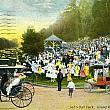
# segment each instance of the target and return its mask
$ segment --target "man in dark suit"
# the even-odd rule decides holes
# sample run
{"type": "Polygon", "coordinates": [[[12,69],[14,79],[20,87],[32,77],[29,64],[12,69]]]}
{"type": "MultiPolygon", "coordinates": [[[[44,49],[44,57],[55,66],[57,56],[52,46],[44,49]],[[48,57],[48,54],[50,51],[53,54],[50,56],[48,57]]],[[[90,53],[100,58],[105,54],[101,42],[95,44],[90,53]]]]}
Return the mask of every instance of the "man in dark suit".
{"type": "Polygon", "coordinates": [[[63,74],[61,73],[61,69],[59,69],[59,72],[57,76],[58,86],[58,91],[61,91],[61,83],[63,79],[63,74]]]}

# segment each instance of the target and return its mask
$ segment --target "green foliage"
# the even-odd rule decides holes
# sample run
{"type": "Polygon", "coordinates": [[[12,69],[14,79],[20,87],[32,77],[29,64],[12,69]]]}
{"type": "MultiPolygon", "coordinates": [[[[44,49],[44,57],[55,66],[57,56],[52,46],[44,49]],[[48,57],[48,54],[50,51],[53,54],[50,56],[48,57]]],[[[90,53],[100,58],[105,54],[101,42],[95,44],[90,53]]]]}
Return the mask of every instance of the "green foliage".
{"type": "Polygon", "coordinates": [[[41,52],[43,51],[44,47],[44,42],[43,38],[44,38],[42,34],[38,33],[36,33],[34,29],[28,28],[26,33],[25,33],[22,35],[24,43],[23,41],[22,44],[22,48],[23,52],[28,54],[31,55],[37,55],[41,52]]]}
{"type": "Polygon", "coordinates": [[[42,33],[42,31],[44,32],[47,38],[51,33],[53,29],[53,33],[61,38],[65,41],[73,41],[77,40],[81,38],[81,39],[85,37],[90,35],[91,33],[91,28],[93,20],[92,15],[92,9],[93,1],[89,0],[80,0],[80,2],[76,2],[79,0],[71,0],[71,1],[68,5],[63,12],[62,14],[61,12],[59,19],[52,25],[47,29],[46,28],[45,33],[44,30],[45,29],[41,30],[42,33]]]}
{"type": "Polygon", "coordinates": [[[14,41],[3,38],[0,38],[0,50],[13,48],[18,46],[19,45],[15,42],[14,41]]]}
{"type": "Polygon", "coordinates": [[[65,41],[74,41],[79,39],[83,39],[84,37],[88,37],[88,35],[91,39],[96,38],[99,36],[105,36],[110,34],[110,0],[71,0],[70,2],[64,10],[62,14],[61,12],[59,19],[52,25],[47,29],[45,29],[41,30],[41,34],[43,32],[47,38],[49,36],[53,33],[52,32],[56,35],[63,39],[65,41]]]}
{"type": "Polygon", "coordinates": [[[93,32],[94,31],[96,35],[101,36],[105,36],[110,34],[110,0],[99,0],[101,1],[97,0],[94,2],[94,3],[92,11],[94,19],[93,30],[94,28],[93,32]]]}
{"type": "Polygon", "coordinates": [[[110,72],[109,70],[108,75],[110,78],[110,72]]]}

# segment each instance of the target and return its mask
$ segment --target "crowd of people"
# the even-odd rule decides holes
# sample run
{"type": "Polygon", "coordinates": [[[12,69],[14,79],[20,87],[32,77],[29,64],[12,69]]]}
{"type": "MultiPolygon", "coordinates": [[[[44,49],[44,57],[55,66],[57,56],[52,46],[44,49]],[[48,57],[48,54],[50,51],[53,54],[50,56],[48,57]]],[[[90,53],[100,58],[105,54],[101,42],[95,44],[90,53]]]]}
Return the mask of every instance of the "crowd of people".
{"type": "MultiPolygon", "coordinates": [[[[60,68],[63,75],[63,77],[67,77],[67,81],[69,81],[74,77],[79,78],[77,77],[81,77],[84,78],[89,76],[90,75],[90,71],[89,71],[91,66],[98,63],[107,63],[108,65],[109,61],[108,63],[110,56],[110,42],[109,38],[104,38],[102,37],[98,39],[95,39],[89,43],[87,44],[81,44],[72,48],[66,49],[66,52],[62,51],[56,52],[54,54],[49,52],[44,52],[38,55],[40,56],[33,60],[28,57],[27,56],[26,65],[30,65],[33,72],[37,74],[41,75],[42,78],[46,77],[50,77],[52,83],[53,82],[54,82],[57,77],[57,75],[59,71],[60,68]]],[[[98,69],[100,70],[96,70],[95,73],[97,73],[102,70],[98,69]]],[[[97,75],[93,76],[96,77],[96,76],[97,75]]]]}
{"type": "MultiPolygon", "coordinates": [[[[39,76],[43,79],[41,80],[45,80],[45,77],[49,77],[49,78],[51,82],[55,82],[57,79],[58,85],[58,91],[61,91],[61,84],[64,77],[68,78],[67,79],[68,84],[67,86],[69,89],[69,96],[72,97],[72,94],[75,89],[75,85],[73,81],[73,77],[77,79],[81,77],[84,78],[88,78],[90,82],[91,81],[97,81],[98,74],[103,76],[103,75],[108,77],[110,74],[108,74],[109,72],[109,68],[105,68],[105,69],[103,68],[103,70],[99,68],[100,69],[94,69],[94,71],[93,78],[89,79],[91,75],[90,70],[91,67],[96,64],[103,65],[103,66],[104,67],[104,65],[109,65],[110,61],[110,39],[101,37],[102,38],[96,39],[95,39],[87,44],[80,44],[71,48],[66,49],[62,49],[59,51],[55,51],[57,52],[53,53],[46,51],[42,53],[40,53],[38,57],[34,57],[26,56],[26,59],[24,63],[22,64],[24,65],[30,68],[31,68],[32,73],[34,73],[37,75],[35,76],[39,76]]],[[[7,95],[9,95],[10,90],[15,83],[12,83],[7,89],[7,95]]],[[[16,79],[19,83],[20,79],[18,76],[16,79]]]]}

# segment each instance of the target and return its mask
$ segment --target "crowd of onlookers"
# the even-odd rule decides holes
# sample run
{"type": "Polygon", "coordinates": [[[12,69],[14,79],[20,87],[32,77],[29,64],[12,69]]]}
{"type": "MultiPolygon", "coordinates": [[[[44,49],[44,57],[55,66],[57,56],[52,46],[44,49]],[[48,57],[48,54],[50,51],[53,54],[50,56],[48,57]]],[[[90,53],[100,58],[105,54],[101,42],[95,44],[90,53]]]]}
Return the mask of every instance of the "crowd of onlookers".
{"type": "MultiPolygon", "coordinates": [[[[72,80],[74,77],[78,79],[78,78],[82,78],[81,77],[85,79],[85,78],[89,79],[88,81],[90,81],[93,79],[91,77],[93,77],[96,82],[99,75],[104,76],[110,76],[109,68],[110,60],[110,40],[109,38],[101,37],[99,39],[95,39],[91,41],[88,42],[90,43],[83,42],[85,43],[69,48],[71,47],[65,48],[67,49],[62,48],[58,51],[54,51],[54,53],[49,51],[44,51],[44,52],[39,54],[39,56],[30,56],[26,55],[19,57],[21,58],[20,60],[18,56],[17,63],[18,64],[23,65],[27,67],[27,71],[25,72],[30,73],[28,70],[35,74],[37,77],[38,78],[42,77],[42,80],[45,80],[45,76],[46,77],[50,78],[51,82],[55,82],[57,78],[58,86],[58,91],[61,91],[61,83],[63,79],[63,77],[66,77],[68,82],[69,94],[72,98],[72,93],[74,89],[75,91],[75,85],[72,81],[72,80]],[[92,74],[91,71],[91,67],[92,69],[92,74]],[[91,78],[90,80],[89,78],[91,78]]],[[[16,65],[15,63],[14,67],[16,65]]]]}
{"type": "MultiPolygon", "coordinates": [[[[57,75],[60,68],[62,73],[63,73],[63,77],[67,77],[67,81],[71,80],[73,76],[74,77],[82,77],[84,78],[90,76],[90,68],[92,65],[99,64],[109,64],[110,52],[110,39],[108,38],[100,37],[99,39],[95,39],[88,43],[89,44],[83,43],[85,44],[80,44],[71,48],[66,49],[62,51],[62,48],[61,51],[56,51],[53,55],[53,53],[47,51],[39,54],[39,56],[35,58],[27,56],[26,58],[26,62],[24,63],[23,64],[27,66],[30,66],[33,72],[39,75],[41,75],[42,78],[46,77],[50,77],[51,78],[51,82],[54,82],[57,77],[57,75]]],[[[98,76],[96,74],[102,70],[98,69],[100,70],[96,69],[98,70],[94,70],[94,73],[97,73],[93,76],[96,77],[98,76]]],[[[107,73],[107,70],[106,71],[107,73]]]]}

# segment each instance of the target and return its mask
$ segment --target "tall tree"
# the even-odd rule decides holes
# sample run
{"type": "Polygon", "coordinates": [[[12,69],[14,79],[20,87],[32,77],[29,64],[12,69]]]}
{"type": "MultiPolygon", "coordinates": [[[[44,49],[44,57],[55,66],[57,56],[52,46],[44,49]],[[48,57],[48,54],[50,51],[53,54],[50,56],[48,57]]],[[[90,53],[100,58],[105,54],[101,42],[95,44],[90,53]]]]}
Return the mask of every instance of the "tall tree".
{"type": "Polygon", "coordinates": [[[44,46],[43,35],[39,33],[37,33],[36,34],[35,29],[31,28],[28,28],[26,34],[25,32],[22,36],[23,38],[23,42],[21,43],[22,45],[22,50],[25,51],[23,52],[28,54],[31,55],[37,55],[41,52],[43,51],[44,46]]]}
{"type": "MultiPolygon", "coordinates": [[[[93,1],[95,0],[71,0],[70,2],[64,10],[62,14],[61,12],[59,19],[53,24],[53,31],[55,35],[56,33],[56,35],[61,37],[63,40],[68,41],[72,41],[84,38],[85,37],[91,35],[91,28],[93,21],[92,13],[92,9],[93,1]]],[[[49,36],[51,29],[52,26],[50,26],[50,28],[46,31],[48,35],[49,36]]]]}
{"type": "Polygon", "coordinates": [[[98,36],[105,36],[109,34],[110,34],[110,0],[95,0],[92,11],[94,20],[93,29],[94,33],[98,36]]]}
{"type": "Polygon", "coordinates": [[[79,10],[81,23],[80,22],[81,27],[80,36],[83,37],[90,36],[93,34],[91,33],[92,31],[93,18],[92,15],[92,8],[94,1],[95,0],[80,0],[79,6],[79,10]]]}
{"type": "MultiPolygon", "coordinates": [[[[83,37],[95,38],[99,36],[105,36],[110,34],[110,0],[71,0],[67,7],[64,10],[61,14],[59,18],[53,25],[53,31],[55,35],[59,36],[65,41],[73,41],[75,40],[85,38],[83,37]]],[[[49,28],[45,30],[46,36],[46,37],[50,35],[52,26],[49,27],[49,28]]]]}

